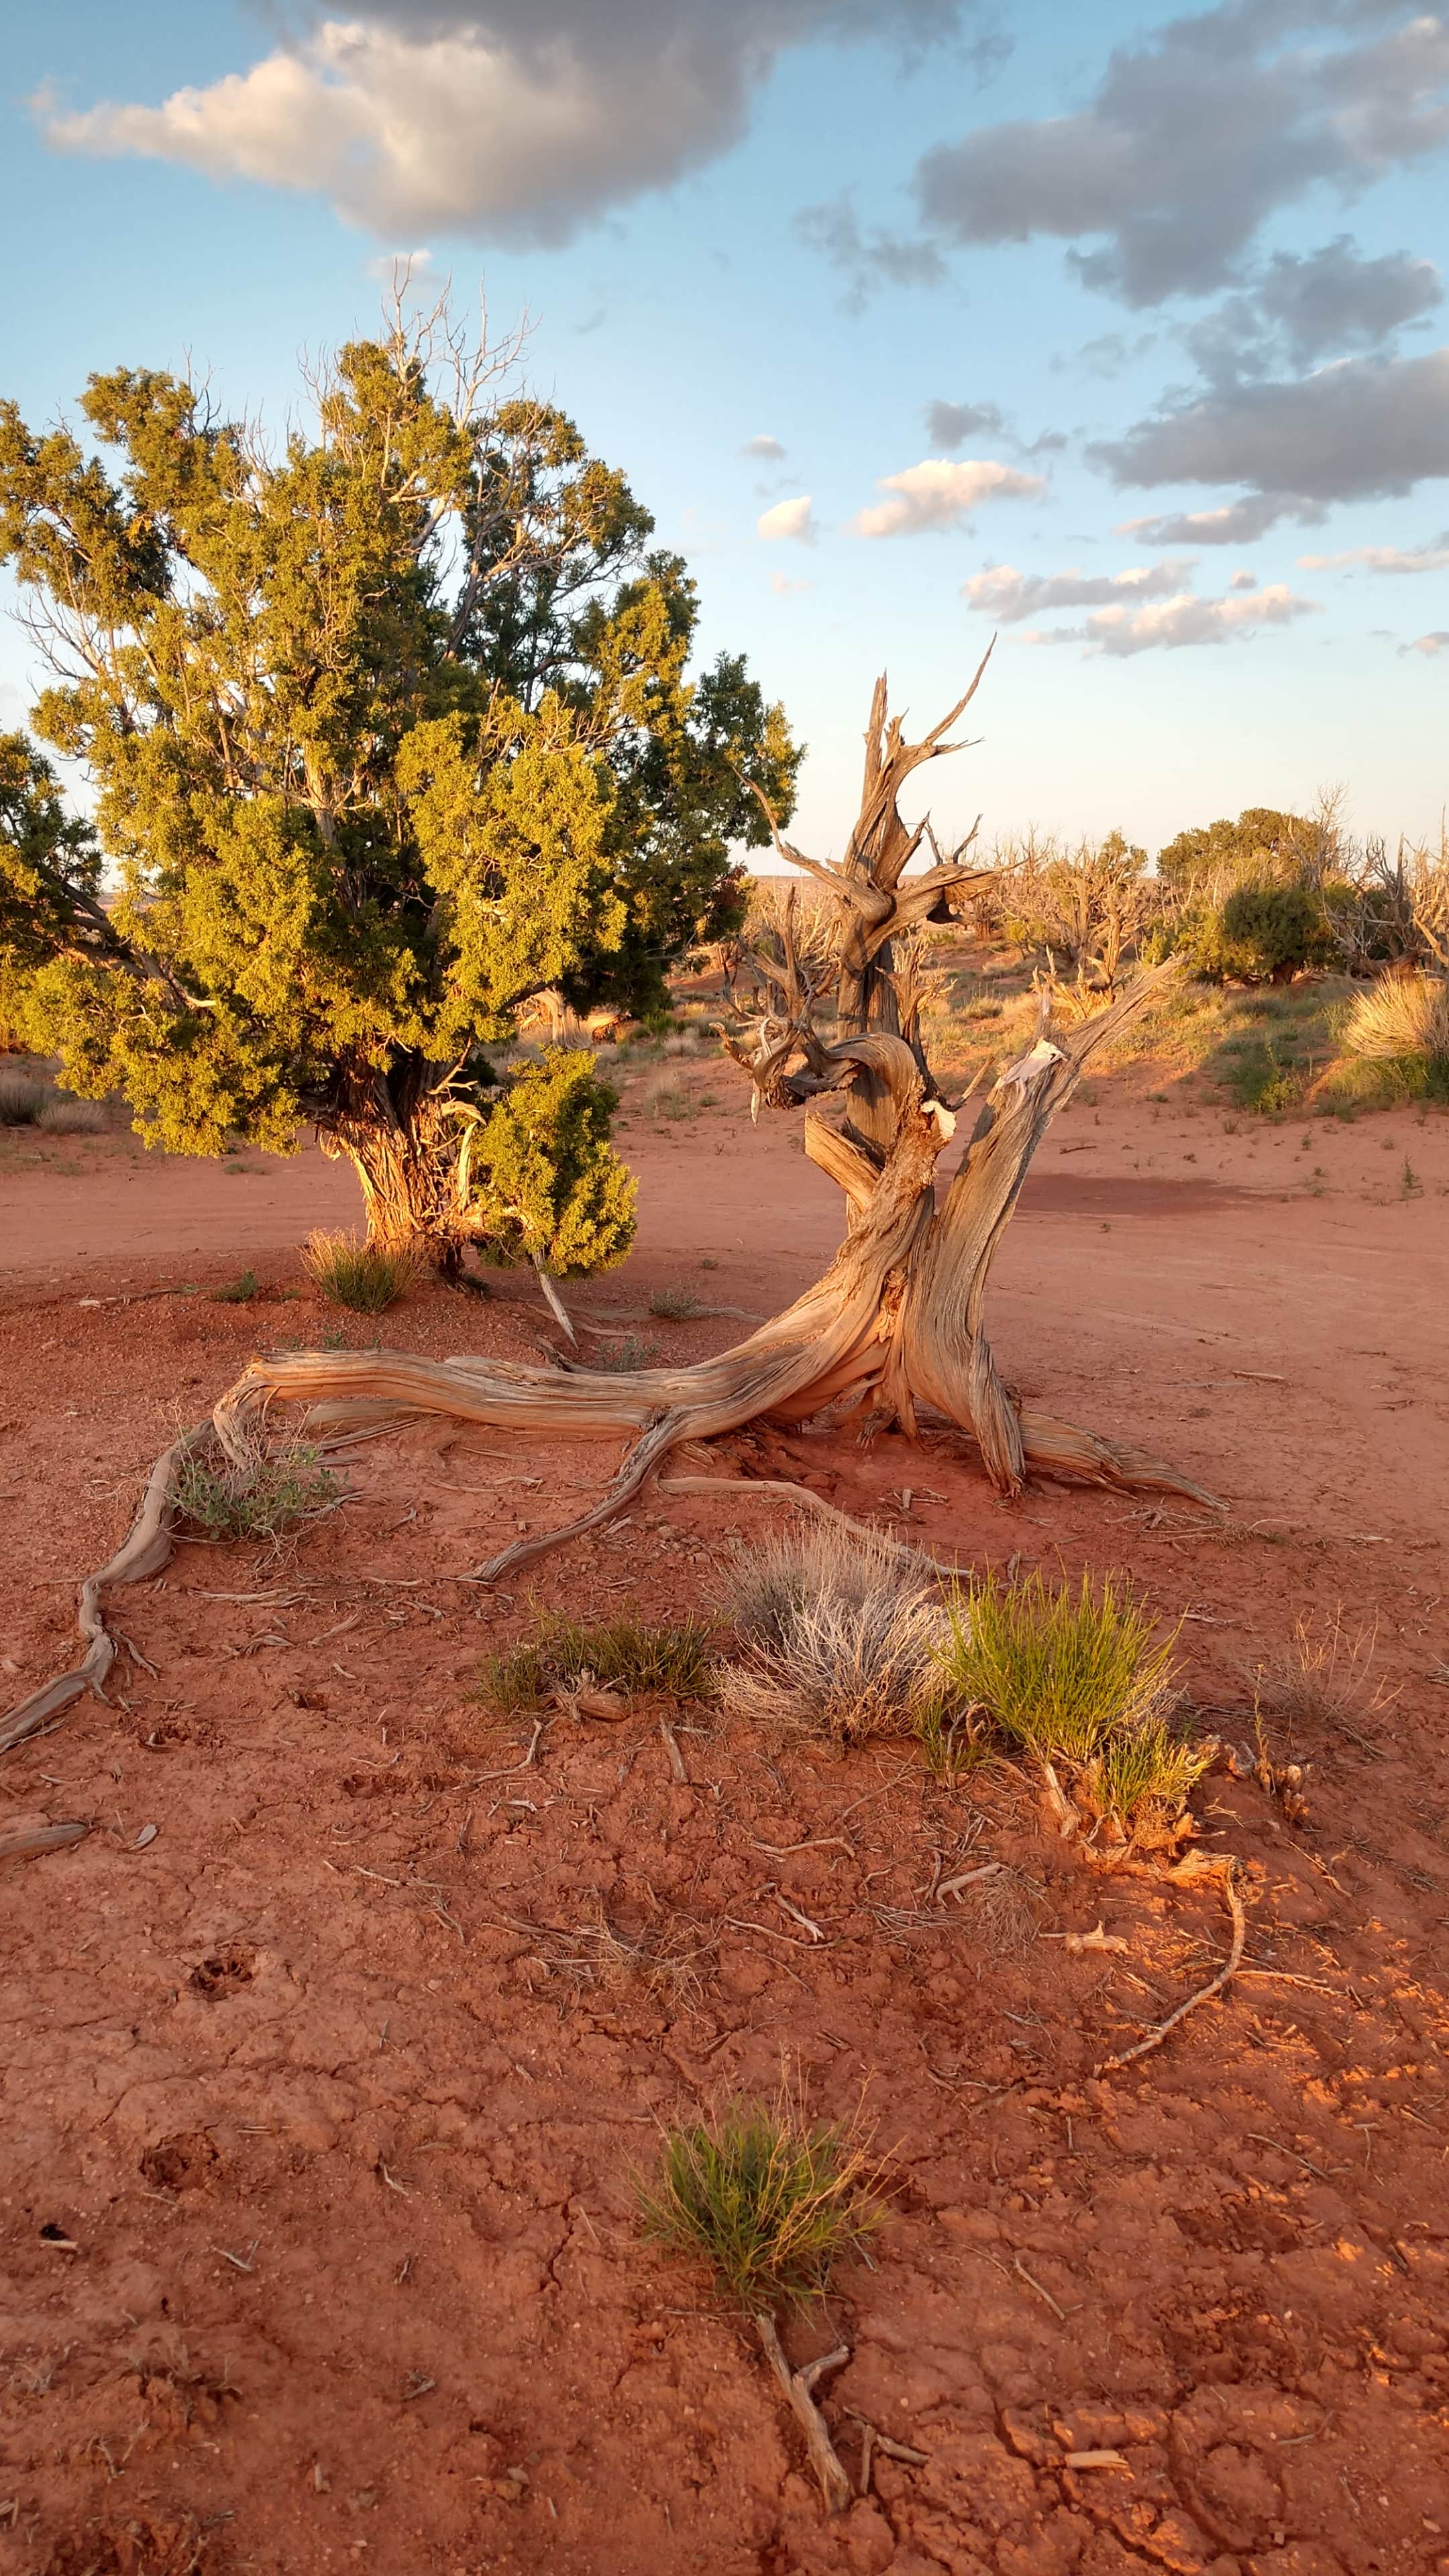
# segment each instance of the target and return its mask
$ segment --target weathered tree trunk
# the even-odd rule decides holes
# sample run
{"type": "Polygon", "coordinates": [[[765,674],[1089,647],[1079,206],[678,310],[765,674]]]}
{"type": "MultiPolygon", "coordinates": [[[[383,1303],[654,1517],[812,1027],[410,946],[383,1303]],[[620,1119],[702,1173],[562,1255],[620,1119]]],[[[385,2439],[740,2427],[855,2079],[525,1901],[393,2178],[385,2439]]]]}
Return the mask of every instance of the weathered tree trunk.
{"type": "Polygon", "coordinates": [[[426,1103],[409,1123],[342,1116],[317,1129],[323,1153],[351,1162],[362,1190],[367,1243],[392,1251],[402,1251],[450,1276],[458,1271],[471,1236],[465,1190],[459,1186],[462,1133],[455,1119],[440,1119],[426,1103]]]}
{"type": "MultiPolygon", "coordinates": [[[[1182,1495],[1213,1507],[1214,1497],[1158,1459],[1018,1403],[999,1374],[983,1325],[986,1276],[1038,1142],[1098,1046],[1118,1033],[1177,971],[1174,961],[1137,979],[1107,1009],[1065,1031],[1040,1026],[1035,1044],[1000,1075],[982,1104],[958,1171],[938,1205],[934,1171],[965,1103],[943,1100],[913,1046],[887,1026],[897,988],[879,985],[890,926],[914,928],[949,889],[977,874],[953,859],[902,885],[900,874],[926,827],[908,834],[895,810],[895,786],[919,761],[945,749],[942,726],[915,747],[886,719],[883,682],[873,705],[855,875],[801,860],[846,909],[840,992],[861,1026],[827,1046],[810,1023],[819,981],[802,966],[791,906],[782,915],[783,961],[758,961],[783,1007],[757,1021],[752,1044],[727,1042],[753,1079],[755,1108],[805,1109],[805,1151],[845,1195],[846,1235],[827,1273],[790,1307],[733,1349],[688,1367],[619,1374],[464,1357],[438,1362],[398,1351],[309,1351],[255,1360],[214,1409],[216,1434],[238,1462],[250,1458],[268,1412],[279,1403],[304,1408],[308,1428],[322,1433],[428,1413],[547,1435],[635,1437],[619,1471],[592,1509],[553,1532],[526,1536],[474,1572],[486,1582],[612,1516],[645,1485],[679,1443],[714,1439],[760,1418],[793,1423],[836,1407],[864,1414],[866,1434],[894,1424],[913,1438],[926,1408],[974,1441],[993,1486],[1012,1497],[1031,1473],[1182,1495]],[[833,1125],[820,1102],[844,1092],[846,1116],[833,1125]]],[[[457,1199],[457,1149],[446,1151],[442,1111],[434,1128],[371,1119],[332,1134],[359,1166],[377,1239],[463,1244],[467,1228],[457,1199]]],[[[9,1741],[26,1730],[44,1694],[11,1715],[9,1741]]]]}

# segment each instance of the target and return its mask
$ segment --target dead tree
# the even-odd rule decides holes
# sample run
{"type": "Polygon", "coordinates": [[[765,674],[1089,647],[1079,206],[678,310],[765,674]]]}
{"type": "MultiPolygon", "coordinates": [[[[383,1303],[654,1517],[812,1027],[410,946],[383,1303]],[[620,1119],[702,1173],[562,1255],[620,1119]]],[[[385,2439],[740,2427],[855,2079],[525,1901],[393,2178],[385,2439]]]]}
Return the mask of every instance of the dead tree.
{"type": "MultiPolygon", "coordinates": [[[[938,1197],[935,1170],[969,1101],[947,1099],[927,1068],[919,1025],[904,1027],[890,941],[929,917],[944,895],[975,876],[958,851],[913,879],[903,874],[928,828],[906,829],[895,804],[899,787],[919,764],[948,750],[948,719],[915,745],[887,715],[883,680],[873,697],[861,814],[839,868],[781,852],[834,890],[841,921],[832,977],[823,973],[818,942],[801,940],[795,906],[787,900],[778,917],[779,958],[755,955],[773,1004],[729,1050],[752,1078],[752,1109],[804,1112],[804,1150],[844,1195],[845,1237],[828,1271],[791,1306],[733,1349],[692,1365],[623,1374],[468,1357],[437,1361],[398,1351],[298,1351],[255,1360],[214,1408],[215,1433],[234,1461],[245,1462],[275,1407],[304,1408],[308,1434],[345,1433],[367,1424],[432,1414],[539,1435],[632,1438],[621,1469],[592,1508],[553,1532],[526,1536],[474,1572],[487,1582],[613,1516],[637,1494],[681,1443],[711,1441],[759,1419],[794,1424],[831,1409],[853,1414],[867,1435],[893,1425],[912,1438],[926,1416],[971,1439],[997,1492],[1013,1497],[1032,1473],[1129,1490],[1160,1490],[1212,1505],[1213,1497],[1160,1460],[1018,1401],[1000,1376],[983,1323],[988,1270],[1038,1142],[1095,1051],[1143,1010],[1175,965],[1142,975],[1106,1009],[1066,1030],[1052,1027],[1044,994],[1036,1039],[976,1104],[972,1134],[954,1176],[938,1197]],[[827,1042],[814,1016],[832,980],[840,1022],[827,1042]]],[[[46,1717],[87,1684],[79,1670],[0,1723],[0,1748],[31,1729],[24,1721],[43,1698],[46,1717]]],[[[125,1551],[98,1581],[124,1579],[125,1551]]],[[[152,1477],[149,1531],[157,1529],[157,1476],[152,1477]]]]}

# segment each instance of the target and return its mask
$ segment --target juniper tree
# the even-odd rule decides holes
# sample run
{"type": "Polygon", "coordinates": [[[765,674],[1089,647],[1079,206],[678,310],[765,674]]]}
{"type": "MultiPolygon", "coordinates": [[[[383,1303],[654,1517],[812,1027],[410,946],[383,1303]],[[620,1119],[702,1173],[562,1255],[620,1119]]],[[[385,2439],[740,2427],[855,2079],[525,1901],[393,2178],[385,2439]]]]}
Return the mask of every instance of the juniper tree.
{"type": "Polygon", "coordinates": [[[130,369],[91,378],[80,404],[90,443],[65,426],[37,435],[0,403],[0,536],[55,672],[33,711],[35,732],[90,777],[96,834],[65,820],[45,761],[15,741],[0,786],[0,968],[7,1016],[81,1094],[126,1093],[144,1138],[173,1152],[219,1153],[233,1137],[287,1150],[306,1126],[357,1167],[373,1238],[417,1245],[454,1270],[470,1242],[492,1259],[527,1255],[565,1276],[620,1258],[632,1231],[632,1182],[607,1142],[611,1095],[585,1054],[559,1050],[506,1079],[493,1062],[528,997],[555,986],[572,1002],[658,1006],[671,960],[732,928],[741,906],[730,846],[766,837],[758,796],[789,809],[799,752],[738,656],[690,677],[696,594],[681,557],[653,547],[650,515],[558,409],[512,392],[507,374],[428,330],[350,343],[311,389],[313,418],[273,451],[176,376],[130,369]],[[115,894],[100,902],[102,858],[115,894]]]}

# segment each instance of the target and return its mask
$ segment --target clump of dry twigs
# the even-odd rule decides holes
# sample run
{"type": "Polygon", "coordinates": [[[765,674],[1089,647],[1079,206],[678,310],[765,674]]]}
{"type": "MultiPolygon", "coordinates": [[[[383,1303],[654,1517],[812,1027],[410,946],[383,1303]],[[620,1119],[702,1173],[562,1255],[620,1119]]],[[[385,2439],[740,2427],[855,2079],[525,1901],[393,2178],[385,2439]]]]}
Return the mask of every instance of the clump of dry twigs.
{"type": "Polygon", "coordinates": [[[1259,1659],[1252,1676],[1258,1713],[1277,1719],[1292,1736],[1298,1728],[1336,1733],[1360,1744],[1373,1744],[1372,1730],[1389,1697],[1384,1683],[1375,1681],[1372,1670],[1377,1648],[1377,1628],[1363,1625],[1349,1630],[1340,1604],[1321,1625],[1306,1615],[1298,1617],[1291,1637],[1259,1659]]]}

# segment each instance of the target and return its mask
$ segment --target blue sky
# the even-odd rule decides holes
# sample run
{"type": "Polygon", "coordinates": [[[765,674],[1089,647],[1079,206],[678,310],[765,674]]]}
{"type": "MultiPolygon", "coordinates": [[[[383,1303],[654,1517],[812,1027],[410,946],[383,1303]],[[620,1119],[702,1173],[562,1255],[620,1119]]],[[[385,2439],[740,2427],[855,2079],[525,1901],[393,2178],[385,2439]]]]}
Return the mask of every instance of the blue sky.
{"type": "MultiPolygon", "coordinates": [[[[298,398],[298,357],[372,325],[388,255],[412,250],[467,303],[483,277],[497,328],[530,314],[527,371],[628,476],[698,575],[705,649],[741,647],[809,745],[796,837],[821,856],[840,849],[854,803],[862,725],[875,672],[927,722],[957,695],[996,626],[1001,640],[971,716],[981,746],[931,774],[931,800],[944,825],[1126,832],[1147,845],[1248,802],[1300,806],[1341,780],[1358,829],[1435,833],[1449,790],[1449,365],[1441,281],[1449,133],[1449,20],[1387,0],[1230,0],[1192,15],[1026,0],[1008,18],[948,0],[385,0],[345,17],[143,0],[129,11],[65,0],[10,27],[0,184],[13,259],[0,386],[36,425],[71,403],[90,370],[123,363],[207,370],[219,404],[281,420],[298,398]]],[[[23,636],[0,638],[0,723],[20,720],[32,686],[23,636]]]]}

